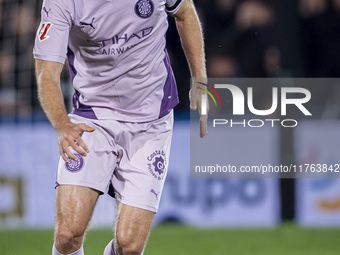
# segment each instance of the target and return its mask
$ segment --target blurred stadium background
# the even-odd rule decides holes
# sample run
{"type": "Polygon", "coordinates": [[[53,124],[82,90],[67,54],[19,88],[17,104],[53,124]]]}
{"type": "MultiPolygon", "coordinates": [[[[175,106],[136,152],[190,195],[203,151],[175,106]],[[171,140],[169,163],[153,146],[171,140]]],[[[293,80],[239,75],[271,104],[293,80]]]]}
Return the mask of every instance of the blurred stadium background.
{"type": "MultiPolygon", "coordinates": [[[[338,254],[340,247],[338,240],[340,233],[340,180],[334,179],[189,179],[189,113],[188,109],[189,73],[176,31],[173,19],[169,18],[170,27],[167,36],[168,48],[178,85],[181,103],[176,109],[176,123],[168,179],[147,252],[149,254],[338,254]]],[[[37,98],[32,52],[35,34],[39,23],[42,0],[0,0],[0,255],[24,254],[49,254],[53,234],[54,206],[54,184],[58,153],[55,135],[40,107],[37,98]]],[[[238,77],[303,77],[314,78],[319,77],[338,78],[340,70],[340,0],[194,0],[203,25],[206,45],[208,76],[217,78],[238,77]]],[[[326,87],[313,88],[319,92],[314,95],[312,106],[317,114],[293,130],[273,129],[271,134],[277,145],[274,155],[274,162],[278,164],[287,162],[339,164],[340,138],[339,133],[340,85],[326,87]]],[[[86,246],[89,254],[100,254],[102,247],[109,241],[114,213],[114,201],[105,196],[99,200],[92,222],[86,246]]],[[[65,97],[65,104],[70,108],[70,100],[73,93],[67,71],[62,74],[62,87],[65,97]]],[[[254,149],[271,150],[270,144],[248,144],[254,149]]],[[[257,100],[261,101],[261,94],[257,100]]]]}

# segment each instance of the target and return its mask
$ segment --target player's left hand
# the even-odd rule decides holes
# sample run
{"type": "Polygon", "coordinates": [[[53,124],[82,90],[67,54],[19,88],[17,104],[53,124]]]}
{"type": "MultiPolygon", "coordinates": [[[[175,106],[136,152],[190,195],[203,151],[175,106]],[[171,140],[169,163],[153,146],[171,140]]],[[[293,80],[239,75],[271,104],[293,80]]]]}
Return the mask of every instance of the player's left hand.
{"type": "MultiPolygon", "coordinates": [[[[196,110],[198,109],[200,116],[200,137],[202,138],[208,134],[207,126],[207,122],[209,109],[209,105],[207,97],[207,93],[203,90],[206,90],[206,86],[202,85],[201,81],[195,80],[194,81],[192,87],[189,94],[190,102],[190,109],[192,110],[196,110]]],[[[203,79],[202,83],[204,83],[203,79]]]]}

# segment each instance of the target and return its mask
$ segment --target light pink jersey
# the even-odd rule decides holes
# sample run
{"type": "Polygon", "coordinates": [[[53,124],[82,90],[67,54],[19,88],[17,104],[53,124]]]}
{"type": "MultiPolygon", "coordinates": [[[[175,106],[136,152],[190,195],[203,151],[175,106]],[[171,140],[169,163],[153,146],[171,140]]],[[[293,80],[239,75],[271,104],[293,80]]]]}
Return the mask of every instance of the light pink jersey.
{"type": "Polygon", "coordinates": [[[168,26],[166,10],[172,14],[177,12],[184,0],[44,0],[41,14],[42,20],[37,33],[33,54],[36,59],[45,60],[64,63],[67,56],[71,76],[75,92],[73,98],[74,114],[93,119],[111,119],[129,122],[145,122],[154,120],[162,117],[169,113],[178,103],[178,97],[176,85],[166,50],[165,36],[168,26]]]}

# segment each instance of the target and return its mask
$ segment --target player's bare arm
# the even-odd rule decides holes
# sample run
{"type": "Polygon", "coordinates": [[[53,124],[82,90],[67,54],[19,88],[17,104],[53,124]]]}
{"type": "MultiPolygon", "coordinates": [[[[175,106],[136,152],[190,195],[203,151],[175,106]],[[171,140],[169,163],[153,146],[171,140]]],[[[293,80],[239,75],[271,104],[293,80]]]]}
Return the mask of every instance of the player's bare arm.
{"type": "MultiPolygon", "coordinates": [[[[204,46],[203,35],[201,26],[192,0],[186,0],[181,7],[178,12],[174,15],[176,22],[178,32],[181,39],[182,46],[187,59],[192,78],[194,79],[193,85],[190,91],[190,106],[191,110],[199,110],[201,116],[200,123],[200,136],[203,138],[207,133],[207,113],[205,114],[201,112],[202,98],[203,91],[196,88],[199,87],[205,88],[200,84],[196,82],[201,82],[205,83],[207,78],[205,61],[204,46]]],[[[207,110],[208,112],[208,105],[207,110]]]]}
{"type": "Polygon", "coordinates": [[[36,59],[36,76],[38,87],[38,96],[43,109],[52,125],[56,131],[58,136],[58,143],[61,157],[68,163],[69,159],[78,160],[78,159],[70,150],[69,145],[78,153],[84,156],[89,153],[89,149],[82,139],[80,134],[84,132],[91,132],[95,129],[84,124],[73,124],[69,119],[66,112],[62,93],[60,85],[60,75],[64,65],[56,62],[40,60],[36,59]]]}

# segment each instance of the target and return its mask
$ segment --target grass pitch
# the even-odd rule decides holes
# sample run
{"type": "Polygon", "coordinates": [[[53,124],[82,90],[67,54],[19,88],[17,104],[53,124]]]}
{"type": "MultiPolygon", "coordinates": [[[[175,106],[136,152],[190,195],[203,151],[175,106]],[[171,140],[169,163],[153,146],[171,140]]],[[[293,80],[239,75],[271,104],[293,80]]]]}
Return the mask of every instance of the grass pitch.
{"type": "MultiPolygon", "coordinates": [[[[303,229],[293,224],[284,224],[276,228],[270,229],[199,229],[181,225],[174,225],[166,224],[154,228],[150,237],[148,245],[144,255],[222,255],[285,255],[289,254],[298,255],[331,255],[340,254],[340,229],[303,229]]],[[[0,230],[0,255],[50,255],[53,236],[53,230],[0,230]]],[[[88,233],[85,245],[85,251],[86,255],[102,255],[103,249],[110,240],[112,231],[109,229],[92,229],[88,233]]]]}

